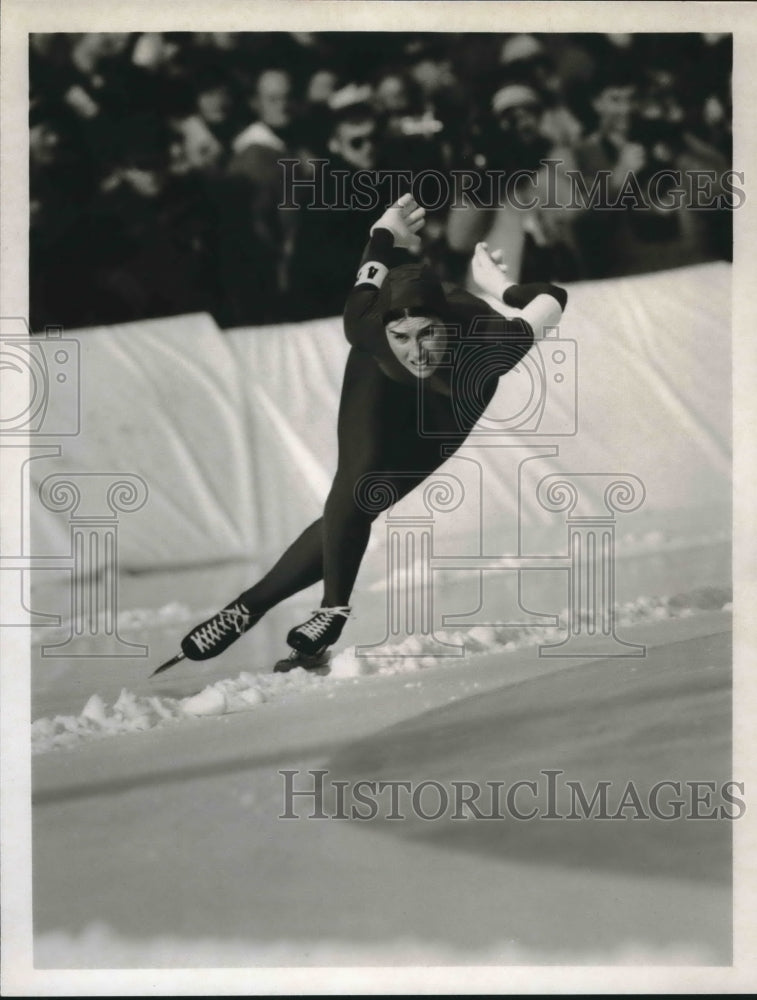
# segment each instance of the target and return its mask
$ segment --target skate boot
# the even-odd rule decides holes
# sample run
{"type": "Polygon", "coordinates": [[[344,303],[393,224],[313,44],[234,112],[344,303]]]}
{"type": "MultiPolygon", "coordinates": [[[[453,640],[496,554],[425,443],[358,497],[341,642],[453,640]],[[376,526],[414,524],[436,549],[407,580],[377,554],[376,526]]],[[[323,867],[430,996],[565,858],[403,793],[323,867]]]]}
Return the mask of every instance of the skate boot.
{"type": "Polygon", "coordinates": [[[274,672],[288,672],[299,667],[309,671],[321,670],[328,667],[331,659],[331,653],[328,649],[324,649],[321,653],[311,656],[293,649],[289,656],[278,661],[273,668],[274,672]]]}
{"type": "Polygon", "coordinates": [[[239,598],[187,633],[181,643],[181,648],[184,655],[190,660],[205,660],[216,656],[223,652],[237,639],[256,624],[263,616],[264,612],[256,613],[250,612],[239,598]]]}
{"type": "Polygon", "coordinates": [[[313,617],[306,622],[294,628],[288,633],[287,640],[288,645],[298,652],[311,656],[319,655],[329,646],[334,644],[340,636],[346,621],[350,614],[351,607],[322,607],[313,612],[313,617]]]}

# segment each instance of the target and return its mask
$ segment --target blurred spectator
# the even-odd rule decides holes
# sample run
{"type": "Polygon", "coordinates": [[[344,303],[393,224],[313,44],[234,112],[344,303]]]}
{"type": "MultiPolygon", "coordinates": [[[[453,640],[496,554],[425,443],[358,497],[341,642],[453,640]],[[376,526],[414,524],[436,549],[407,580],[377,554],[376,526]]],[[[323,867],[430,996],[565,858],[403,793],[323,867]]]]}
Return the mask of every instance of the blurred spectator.
{"type": "Polygon", "coordinates": [[[644,152],[642,146],[631,138],[632,123],[638,100],[637,87],[634,79],[622,70],[609,75],[597,86],[592,103],[596,118],[596,129],[576,147],[581,168],[588,173],[595,173],[602,168],[612,170],[610,194],[617,193],[627,171],[640,169],[644,161],[644,152]]]}
{"type": "Polygon", "coordinates": [[[332,155],[331,170],[347,169],[351,171],[358,170],[371,170],[376,166],[378,134],[377,119],[370,102],[371,92],[369,87],[358,88],[352,85],[332,96],[329,106],[332,113],[327,147],[332,155]]]}
{"type": "Polygon", "coordinates": [[[160,71],[171,65],[181,50],[181,44],[179,38],[175,35],[160,33],[143,33],[136,41],[132,54],[132,63],[148,71],[160,71]]]}
{"type": "Polygon", "coordinates": [[[88,144],[90,157],[100,161],[103,171],[111,167],[120,147],[119,135],[124,121],[130,117],[156,110],[156,78],[131,60],[131,49],[136,37],[123,33],[86,33],[72,37],[69,64],[60,82],[62,99],[80,121],[82,139],[88,144]]]}
{"type": "Polygon", "coordinates": [[[251,146],[265,147],[271,149],[282,150],[286,149],[286,137],[291,127],[293,116],[293,81],[289,71],[282,68],[270,68],[262,71],[257,77],[249,104],[255,115],[255,120],[238,134],[233,142],[234,153],[239,153],[251,146]]]}
{"type": "Polygon", "coordinates": [[[33,324],[83,325],[207,308],[225,327],[339,313],[370,222],[358,208],[282,211],[282,158],[299,158],[302,178],[311,177],[323,202],[337,201],[336,184],[360,170],[398,170],[449,177],[450,170],[497,171],[510,185],[508,196],[537,202],[526,211],[491,201],[450,209],[444,203],[428,215],[422,250],[459,280],[477,239],[505,249],[511,277],[573,279],[677,266],[731,254],[731,213],[664,206],[669,189],[662,183],[646,210],[569,212],[545,206],[564,200],[566,169],[578,162],[588,189],[603,170],[609,173],[606,201],[612,201],[631,173],[643,187],[662,170],[715,172],[711,195],[721,194],[719,177],[730,164],[732,37],[713,33],[553,34],[181,32],[33,34],[29,37],[30,127],[30,311],[33,324]],[[313,157],[330,161],[325,173],[312,172],[313,157]],[[561,160],[548,170],[545,159],[561,160]]]}
{"type": "Polygon", "coordinates": [[[488,164],[505,170],[534,170],[549,153],[553,145],[552,140],[543,133],[544,104],[541,96],[535,88],[526,84],[510,83],[497,90],[491,99],[492,127],[488,152],[488,164]]]}
{"type": "Polygon", "coordinates": [[[444,146],[446,159],[450,160],[465,147],[467,134],[470,127],[468,97],[467,91],[455,74],[453,66],[452,45],[437,36],[432,40],[426,40],[418,45],[409,44],[408,73],[419,88],[423,104],[424,117],[444,123],[444,131],[439,137],[444,146]]]}
{"type": "Polygon", "coordinates": [[[506,82],[522,83],[530,86],[540,95],[542,106],[540,132],[554,144],[561,146],[573,146],[579,139],[583,130],[582,125],[567,105],[563,91],[563,84],[552,59],[542,43],[533,36],[524,34],[511,36],[503,43],[500,53],[500,64],[504,73],[506,82]]]}
{"type": "Polygon", "coordinates": [[[379,113],[389,119],[399,120],[406,116],[419,117],[429,110],[421,86],[406,69],[390,66],[377,75],[374,87],[374,105],[379,113]]]}
{"type": "Polygon", "coordinates": [[[196,96],[196,112],[223,149],[225,157],[230,154],[232,141],[239,133],[241,115],[237,93],[229,76],[216,66],[208,66],[199,72],[194,80],[196,96]]]}
{"type": "MultiPolygon", "coordinates": [[[[609,210],[606,203],[582,214],[576,230],[591,276],[603,277],[643,272],[705,261],[721,253],[729,237],[720,232],[724,219],[729,232],[730,219],[721,212],[699,211],[685,204],[667,208],[670,194],[676,186],[675,179],[660,172],[710,170],[719,178],[727,163],[715,149],[698,140],[685,129],[684,111],[669,71],[647,70],[639,87],[624,68],[598,84],[593,104],[597,117],[597,129],[576,148],[576,160],[589,189],[603,172],[607,178],[607,204],[616,204],[621,193],[631,191],[629,184],[637,184],[645,203],[636,206],[633,196],[621,201],[621,210],[609,210]],[[663,182],[654,184],[654,197],[647,198],[651,179],[660,173],[663,182]]],[[[711,193],[716,196],[721,190],[717,181],[711,193]]]]}
{"type": "Polygon", "coordinates": [[[437,43],[428,43],[421,47],[410,63],[409,70],[411,76],[419,86],[426,109],[432,111],[439,111],[457,85],[457,81],[453,72],[450,53],[437,43]]]}
{"type": "MultiPolygon", "coordinates": [[[[614,202],[628,173],[638,171],[644,167],[646,159],[642,145],[632,139],[632,124],[638,98],[636,84],[629,68],[622,64],[614,72],[606,74],[604,80],[597,85],[592,104],[596,117],[596,129],[576,147],[576,162],[587,183],[591,186],[601,171],[607,174],[607,203],[614,202]]],[[[608,211],[606,205],[599,205],[597,209],[584,212],[577,224],[577,232],[591,276],[604,277],[616,272],[618,265],[614,257],[623,250],[620,246],[626,226],[619,213],[608,211]]]]}
{"type": "Polygon", "coordinates": [[[484,238],[493,249],[502,249],[511,280],[574,280],[582,274],[582,267],[568,212],[553,205],[565,205],[569,200],[569,183],[565,175],[574,165],[571,149],[555,146],[542,130],[543,104],[537,91],[528,85],[510,83],[496,91],[491,100],[491,119],[484,143],[486,167],[507,179],[506,198],[497,208],[478,208],[470,199],[464,207],[450,211],[447,237],[450,249],[465,266],[476,243],[484,238]],[[551,170],[543,164],[546,160],[555,161],[551,170]]]}
{"type": "Polygon", "coordinates": [[[551,34],[542,36],[542,44],[549,53],[552,65],[568,104],[583,124],[582,108],[585,91],[596,73],[597,65],[596,58],[592,53],[591,36],[576,34],[551,34]]]}
{"type": "Polygon", "coordinates": [[[715,147],[730,162],[732,154],[732,125],[731,75],[733,43],[731,35],[710,33],[702,35],[697,69],[688,124],[692,131],[709,144],[715,147]]]}
{"type": "Polygon", "coordinates": [[[291,143],[294,108],[292,76],[287,70],[276,68],[262,70],[258,78],[249,104],[257,116],[255,121],[236,136],[232,144],[233,153],[229,166],[229,174],[245,177],[250,183],[254,237],[259,249],[256,270],[248,278],[255,287],[257,308],[255,322],[263,323],[278,320],[287,286],[288,263],[292,250],[294,221],[290,213],[280,211],[279,206],[284,200],[284,176],[278,160],[292,155],[291,143]]]}
{"type": "Polygon", "coordinates": [[[378,135],[376,166],[380,172],[404,172],[420,178],[433,175],[438,179],[427,180],[424,187],[416,189],[412,182],[402,181],[396,188],[397,195],[411,190],[422,203],[425,192],[427,213],[422,239],[424,253],[443,269],[444,239],[449,202],[440,175],[446,178],[450,192],[449,169],[460,149],[453,152],[454,138],[447,123],[437,116],[435,100],[429,102],[428,95],[411,73],[400,67],[394,66],[384,70],[376,76],[373,103],[378,115],[378,135]]]}
{"type": "Polygon", "coordinates": [[[403,70],[393,69],[380,75],[377,80],[374,95],[374,105],[379,115],[381,138],[377,161],[380,170],[403,170],[417,173],[428,170],[440,170],[447,166],[447,157],[442,140],[444,125],[424,99],[423,91],[415,79],[403,70]]]}
{"type": "Polygon", "coordinates": [[[143,87],[149,95],[149,100],[142,110],[160,114],[167,120],[175,121],[195,112],[196,95],[193,83],[196,73],[196,48],[187,44],[188,34],[179,33],[148,33],[138,36],[131,50],[131,63],[140,73],[143,80],[143,87]]]}
{"type": "Polygon", "coordinates": [[[71,57],[68,69],[68,85],[62,98],[80,118],[92,120],[101,117],[110,120],[106,123],[116,127],[117,119],[127,114],[144,110],[150,103],[150,93],[147,78],[139,67],[131,61],[128,51],[132,38],[126,33],[86,33],[76,37],[71,46],[71,57]]]}
{"type": "Polygon", "coordinates": [[[327,67],[320,67],[311,74],[305,92],[305,102],[311,106],[327,106],[330,99],[337,90],[339,83],[339,76],[335,71],[327,67]]]}
{"type": "Polygon", "coordinates": [[[516,171],[532,171],[533,180],[526,177],[514,186],[511,201],[517,200],[517,206],[505,205],[498,212],[488,240],[494,248],[501,248],[513,274],[522,281],[547,280],[570,281],[581,277],[582,267],[568,212],[560,207],[569,201],[569,185],[565,172],[575,166],[571,146],[557,144],[551,135],[545,132],[545,108],[540,92],[526,85],[508,84],[493,95],[491,106],[498,128],[499,147],[491,151],[492,162],[510,176],[516,171]],[[537,203],[525,211],[521,206],[528,205],[533,201],[537,203]],[[553,161],[552,170],[545,166],[545,161],[553,161]]]}
{"type": "MultiPolygon", "coordinates": [[[[369,217],[357,208],[342,204],[344,192],[351,193],[349,178],[358,170],[374,170],[377,160],[378,123],[369,88],[351,85],[332,95],[327,146],[329,153],[328,163],[310,175],[312,188],[299,188],[294,192],[300,208],[289,213],[294,219],[296,228],[289,283],[292,292],[286,307],[286,318],[299,319],[340,314],[354,277],[370,226],[369,217]],[[307,211],[309,203],[336,206],[325,210],[307,211]]],[[[298,176],[308,176],[304,168],[298,176]]]]}
{"type": "Polygon", "coordinates": [[[147,316],[171,315],[178,312],[215,311],[216,297],[208,280],[209,270],[208,234],[212,224],[194,177],[175,177],[170,172],[169,137],[161,120],[146,116],[130,121],[122,136],[122,164],[105,182],[89,213],[89,235],[93,280],[90,296],[96,305],[100,322],[125,322],[147,316]]]}
{"type": "Polygon", "coordinates": [[[228,153],[200,115],[190,115],[176,121],[174,139],[172,145],[172,164],[174,173],[183,174],[192,171],[198,171],[212,173],[228,159],[228,153]]]}

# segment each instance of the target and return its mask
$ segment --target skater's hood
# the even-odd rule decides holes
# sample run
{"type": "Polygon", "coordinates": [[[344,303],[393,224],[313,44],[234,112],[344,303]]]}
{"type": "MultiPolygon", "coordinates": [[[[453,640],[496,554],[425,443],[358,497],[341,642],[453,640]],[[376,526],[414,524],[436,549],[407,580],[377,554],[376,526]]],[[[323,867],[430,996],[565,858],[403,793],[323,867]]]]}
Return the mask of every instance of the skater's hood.
{"type": "Polygon", "coordinates": [[[431,316],[444,319],[448,309],[446,297],[441,283],[434,273],[426,264],[412,262],[392,269],[388,273],[379,293],[377,304],[377,310],[383,325],[406,314],[431,316]]]}

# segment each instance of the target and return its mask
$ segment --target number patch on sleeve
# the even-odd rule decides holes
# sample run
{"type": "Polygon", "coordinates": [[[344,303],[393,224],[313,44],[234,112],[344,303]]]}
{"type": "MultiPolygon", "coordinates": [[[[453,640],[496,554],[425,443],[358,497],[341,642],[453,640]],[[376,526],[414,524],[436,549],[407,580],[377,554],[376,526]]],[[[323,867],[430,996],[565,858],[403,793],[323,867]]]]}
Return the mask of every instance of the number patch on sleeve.
{"type": "Polygon", "coordinates": [[[388,268],[384,265],[375,261],[368,261],[362,266],[358,272],[356,280],[356,285],[368,283],[373,285],[378,288],[380,288],[388,273],[388,268]]]}

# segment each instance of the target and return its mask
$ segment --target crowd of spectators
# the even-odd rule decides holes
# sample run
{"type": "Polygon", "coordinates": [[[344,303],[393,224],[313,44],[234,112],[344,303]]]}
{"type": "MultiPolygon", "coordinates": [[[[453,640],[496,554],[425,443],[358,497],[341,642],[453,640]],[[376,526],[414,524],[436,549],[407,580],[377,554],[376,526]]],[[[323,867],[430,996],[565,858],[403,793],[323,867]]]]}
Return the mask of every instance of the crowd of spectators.
{"type": "Polygon", "coordinates": [[[552,183],[564,183],[567,170],[579,171],[589,187],[600,171],[608,172],[611,196],[630,170],[641,179],[661,170],[712,172],[716,196],[731,159],[731,38],[727,35],[248,33],[36,34],[30,36],[30,314],[33,330],[59,324],[72,328],[199,311],[209,311],[223,328],[311,318],[340,313],[373,217],[360,209],[306,209],[307,204],[337,204],[357,171],[501,172],[533,171],[539,204],[531,211],[512,211],[471,198],[435,204],[424,233],[424,252],[450,279],[465,280],[465,267],[478,238],[503,247],[513,277],[570,281],[619,275],[730,257],[731,212],[680,205],[674,211],[661,204],[612,212],[555,208],[543,161],[558,160],[552,183]],[[293,177],[310,182],[287,190],[282,160],[296,161],[293,177]]]}

